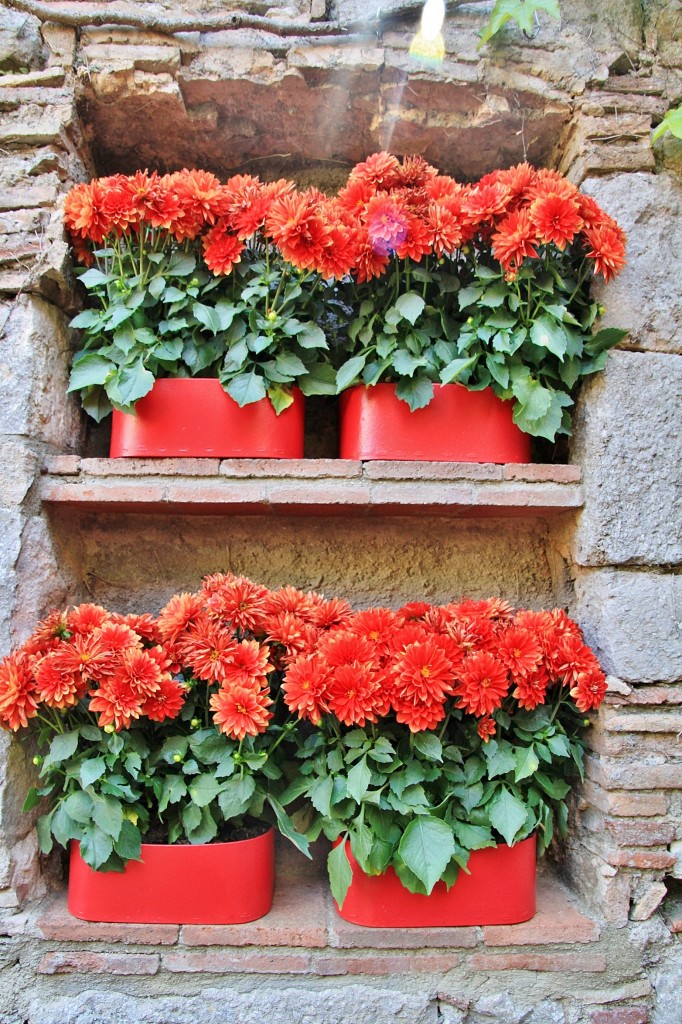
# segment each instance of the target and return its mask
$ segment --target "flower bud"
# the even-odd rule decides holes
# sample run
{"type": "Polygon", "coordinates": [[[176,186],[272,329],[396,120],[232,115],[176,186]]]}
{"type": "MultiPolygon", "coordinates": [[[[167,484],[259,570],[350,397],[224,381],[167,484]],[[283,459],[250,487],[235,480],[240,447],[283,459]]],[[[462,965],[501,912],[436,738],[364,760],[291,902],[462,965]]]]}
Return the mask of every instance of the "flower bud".
{"type": "Polygon", "coordinates": [[[195,277],[190,280],[189,287],[197,287],[199,284],[199,280],[195,277]]]}
{"type": "Polygon", "coordinates": [[[38,755],[37,755],[32,758],[32,763],[37,766],[41,765],[43,761],[42,757],[38,755]]]}
{"type": "Polygon", "coordinates": [[[108,734],[113,734],[116,730],[114,725],[112,724],[108,724],[104,726],[104,732],[108,734]]]}
{"type": "Polygon", "coordinates": [[[270,309],[267,314],[267,319],[272,322],[276,320],[278,316],[277,312],[273,309],[270,309]]]}
{"type": "Polygon", "coordinates": [[[474,321],[472,316],[468,317],[466,321],[467,325],[473,325],[474,321]]]}
{"type": "Polygon", "coordinates": [[[182,761],[182,755],[181,755],[177,753],[173,755],[173,761],[176,763],[181,763],[182,761]]]}
{"type": "Polygon", "coordinates": [[[606,307],[602,304],[598,304],[597,308],[597,312],[600,317],[604,315],[606,311],[606,307]]]}
{"type": "Polygon", "coordinates": [[[588,718],[584,718],[582,722],[582,726],[586,727],[590,726],[592,724],[590,719],[588,718]]]}
{"type": "Polygon", "coordinates": [[[196,729],[197,728],[201,725],[201,720],[198,718],[192,718],[190,722],[191,727],[196,729]]]}

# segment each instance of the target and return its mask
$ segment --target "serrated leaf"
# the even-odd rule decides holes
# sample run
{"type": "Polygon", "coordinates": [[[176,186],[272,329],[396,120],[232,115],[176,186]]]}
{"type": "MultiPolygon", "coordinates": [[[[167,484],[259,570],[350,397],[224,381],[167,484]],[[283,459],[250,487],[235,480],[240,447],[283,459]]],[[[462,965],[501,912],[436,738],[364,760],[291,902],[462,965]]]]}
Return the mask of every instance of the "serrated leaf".
{"type": "Polygon", "coordinates": [[[440,371],[440,380],[442,384],[447,384],[455,381],[471,367],[477,362],[477,356],[465,358],[458,358],[454,359],[440,371]]]}
{"type": "Polygon", "coordinates": [[[489,811],[491,824],[503,837],[508,845],[511,845],[526,821],[527,811],[526,805],[521,801],[507,788],[503,786],[490,805],[489,811]]]}
{"type": "Polygon", "coordinates": [[[278,355],[275,360],[275,367],[278,373],[282,374],[294,379],[306,373],[306,366],[299,357],[289,352],[285,352],[278,355]]]}
{"type": "Polygon", "coordinates": [[[333,787],[333,780],[331,776],[324,776],[319,778],[311,785],[308,793],[310,801],[318,812],[325,816],[329,816],[333,787]]]}
{"type": "Polygon", "coordinates": [[[312,859],[309,849],[309,843],[307,837],[295,830],[292,820],[281,805],[272,795],[268,794],[267,799],[275,814],[279,830],[283,836],[293,843],[307,858],[312,859]]]}
{"type": "Polygon", "coordinates": [[[220,316],[214,307],[208,306],[199,302],[195,302],[192,306],[192,315],[209,331],[214,335],[223,330],[220,316]]]}
{"type": "Polygon", "coordinates": [[[103,385],[117,370],[117,366],[112,361],[94,353],[90,353],[81,357],[73,366],[69,380],[68,393],[93,385],[103,385]]]}
{"type": "Polygon", "coordinates": [[[141,837],[139,829],[131,821],[127,819],[123,821],[119,836],[114,845],[115,852],[125,861],[134,860],[141,861],[141,837]]]}
{"type": "Polygon", "coordinates": [[[113,394],[110,385],[106,388],[110,397],[116,404],[126,407],[132,406],[141,398],[150,392],[154,384],[155,379],[153,374],[145,368],[141,359],[131,366],[123,368],[120,372],[116,384],[116,399],[113,394]]]}
{"type": "Polygon", "coordinates": [[[677,138],[682,138],[682,107],[678,107],[677,109],[669,110],[659,125],[652,131],[652,142],[656,141],[664,134],[669,131],[677,138]]]}
{"type": "Polygon", "coordinates": [[[415,370],[426,365],[426,359],[420,356],[415,356],[403,349],[399,349],[393,356],[393,366],[396,372],[402,376],[412,376],[415,370]]]}
{"type": "Polygon", "coordinates": [[[311,322],[303,324],[303,329],[298,332],[296,336],[297,343],[306,349],[328,348],[327,340],[323,330],[317,325],[311,322]]]}
{"type": "Polygon", "coordinates": [[[398,849],[398,854],[405,865],[423,883],[429,895],[455,852],[455,843],[452,831],[442,820],[425,816],[421,816],[410,822],[402,837],[398,849]]]}
{"type": "Polygon", "coordinates": [[[336,392],[340,393],[357,381],[365,365],[366,359],[366,354],[353,357],[345,362],[338,370],[336,376],[336,392]]]}
{"type": "Polygon", "coordinates": [[[86,788],[103,775],[106,770],[106,765],[103,757],[92,758],[82,762],[80,766],[79,775],[82,787],[86,788]]]}
{"type": "Polygon", "coordinates": [[[73,730],[66,733],[58,734],[52,739],[48,753],[45,758],[43,764],[43,768],[62,762],[73,756],[78,746],[79,734],[78,730],[73,730]]]}
{"type": "Polygon", "coordinates": [[[82,824],[89,824],[92,820],[93,800],[86,792],[78,791],[71,794],[64,802],[64,806],[70,818],[82,824]]]}
{"type": "Polygon", "coordinates": [[[93,812],[92,817],[95,822],[104,832],[115,840],[118,838],[123,821],[123,812],[122,807],[118,800],[110,796],[98,796],[93,799],[93,812]]]}
{"type": "Polygon", "coordinates": [[[568,342],[566,332],[562,325],[549,316],[541,316],[530,326],[530,338],[534,345],[548,350],[562,360],[566,351],[568,342]]]}
{"type": "Polygon", "coordinates": [[[104,285],[114,279],[113,275],[106,274],[96,268],[91,268],[79,275],[79,281],[87,288],[93,288],[104,285]]]}
{"type": "Polygon", "coordinates": [[[396,396],[407,403],[412,412],[425,407],[430,403],[433,398],[433,385],[430,381],[419,378],[410,378],[400,380],[396,385],[396,396]]]}
{"type": "Polygon", "coordinates": [[[508,743],[496,743],[492,746],[495,741],[491,741],[484,750],[488,767],[488,774],[489,778],[493,778],[497,776],[504,775],[516,768],[516,759],[513,751],[511,747],[508,743]]]}
{"type": "Polygon", "coordinates": [[[187,830],[187,837],[193,845],[205,844],[215,838],[218,832],[218,827],[208,807],[201,808],[199,822],[192,830],[187,830]]]}
{"type": "Polygon", "coordinates": [[[197,806],[202,807],[207,806],[219,793],[221,786],[213,775],[204,774],[196,776],[189,785],[188,789],[189,795],[192,800],[197,806]]]}
{"type": "Polygon", "coordinates": [[[99,325],[101,318],[101,312],[96,310],[84,310],[69,322],[69,326],[73,328],[84,329],[90,328],[99,325]]]}
{"type": "Polygon", "coordinates": [[[357,803],[361,802],[367,791],[371,780],[371,772],[367,764],[367,758],[363,757],[360,761],[358,761],[348,773],[347,780],[347,789],[348,793],[357,803]]]}
{"type": "Polygon", "coordinates": [[[317,363],[307,367],[307,373],[299,378],[297,384],[305,396],[324,395],[335,395],[337,391],[336,382],[337,378],[336,371],[330,364],[322,363],[317,363]]]}
{"type": "Polygon", "coordinates": [[[231,778],[225,782],[221,783],[218,803],[226,820],[244,813],[256,789],[255,781],[251,775],[245,775],[243,778],[239,777],[231,778]]]}
{"type": "Polygon", "coordinates": [[[196,264],[196,258],[191,254],[181,253],[177,252],[172,256],[167,269],[168,275],[181,276],[189,276],[195,270],[196,264]]]}
{"type": "Polygon", "coordinates": [[[332,895],[338,906],[342,908],[352,881],[352,870],[346,852],[346,841],[345,839],[332,849],[327,858],[327,865],[332,895]]]}
{"type": "Polygon", "coordinates": [[[227,384],[226,389],[228,393],[237,403],[241,407],[255,402],[265,398],[267,394],[263,378],[253,372],[241,374],[235,377],[227,384]]]}
{"type": "Polygon", "coordinates": [[[458,300],[460,311],[478,302],[479,299],[483,292],[483,288],[479,286],[469,286],[462,289],[458,292],[458,300]]]}
{"type": "Polygon", "coordinates": [[[50,853],[53,847],[53,838],[51,830],[51,820],[52,814],[50,813],[39,817],[36,822],[36,830],[39,849],[41,853],[46,855],[50,853]]]}
{"type": "Polygon", "coordinates": [[[94,825],[83,832],[80,842],[80,853],[85,863],[95,870],[99,868],[107,861],[113,850],[113,838],[98,826],[94,825]]]}
{"type": "Polygon", "coordinates": [[[536,772],[539,765],[539,760],[532,747],[517,749],[515,757],[516,764],[515,771],[515,781],[520,781],[531,776],[536,772]]]}
{"type": "Polygon", "coordinates": [[[423,731],[414,734],[413,739],[414,747],[428,759],[433,761],[442,762],[442,744],[435,732],[423,731]]]}

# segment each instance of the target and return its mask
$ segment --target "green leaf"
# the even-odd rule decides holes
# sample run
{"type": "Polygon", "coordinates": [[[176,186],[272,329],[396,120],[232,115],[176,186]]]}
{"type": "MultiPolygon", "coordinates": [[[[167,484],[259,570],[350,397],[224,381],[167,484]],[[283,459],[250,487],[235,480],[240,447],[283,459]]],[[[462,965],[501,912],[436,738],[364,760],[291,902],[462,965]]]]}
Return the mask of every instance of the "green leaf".
{"type": "Polygon", "coordinates": [[[497,742],[492,739],[484,749],[485,754],[488,766],[488,774],[489,778],[493,778],[497,776],[504,775],[513,770],[516,766],[516,759],[510,745],[505,742],[497,742]]]}
{"type": "Polygon", "coordinates": [[[333,395],[337,394],[336,381],[336,370],[328,363],[316,363],[307,367],[307,373],[298,380],[298,385],[305,396],[321,395],[333,395]]]}
{"type": "Polygon", "coordinates": [[[440,740],[434,732],[424,731],[413,734],[413,739],[414,747],[428,759],[433,761],[442,762],[442,745],[440,740]]]}
{"type": "Polygon", "coordinates": [[[458,358],[454,359],[440,371],[440,381],[444,384],[451,383],[461,376],[462,374],[476,363],[478,357],[474,356],[467,358],[458,358]]]}
{"type": "Polygon", "coordinates": [[[395,303],[393,308],[401,314],[402,318],[408,320],[413,326],[421,314],[426,304],[424,299],[415,292],[409,292],[399,296],[395,303]]]}
{"type": "Polygon", "coordinates": [[[306,856],[310,859],[312,859],[309,849],[309,844],[308,839],[294,828],[292,820],[278,801],[269,793],[266,798],[273,810],[275,814],[279,830],[284,837],[288,839],[306,856]]]}
{"type": "Polygon", "coordinates": [[[96,268],[91,268],[79,275],[79,280],[86,288],[91,289],[105,284],[114,279],[112,275],[108,275],[104,273],[96,268]]]}
{"type": "Polygon", "coordinates": [[[652,142],[656,141],[669,130],[676,138],[682,138],[682,106],[676,109],[668,111],[659,125],[653,130],[652,137],[652,142]]]}
{"type": "Polygon", "coordinates": [[[68,813],[65,807],[65,803],[61,802],[57,807],[50,820],[50,827],[53,835],[58,844],[63,847],[67,847],[69,840],[81,838],[83,830],[81,824],[76,822],[68,813]]]}
{"type": "Polygon", "coordinates": [[[402,861],[424,885],[429,894],[442,875],[455,852],[455,841],[451,829],[440,819],[421,816],[411,822],[406,829],[399,844],[398,853],[402,861]]]}
{"type": "Polygon", "coordinates": [[[195,270],[196,264],[196,258],[191,254],[177,252],[173,254],[167,269],[168,275],[181,276],[189,276],[195,270]]]}
{"type": "Polygon", "coordinates": [[[453,830],[458,841],[466,850],[482,849],[496,845],[492,836],[490,829],[483,826],[470,824],[456,820],[453,823],[453,830]]]}
{"type": "Polygon", "coordinates": [[[115,840],[117,839],[120,833],[123,820],[123,812],[122,807],[118,800],[113,797],[107,796],[98,796],[93,799],[93,820],[104,832],[115,840]]]}
{"type": "Polygon", "coordinates": [[[115,398],[110,388],[107,388],[110,398],[117,404],[128,408],[151,391],[155,379],[153,374],[145,368],[141,358],[130,367],[123,368],[119,375],[116,389],[117,393],[115,398]]]}
{"type": "Polygon", "coordinates": [[[284,352],[277,356],[275,360],[275,367],[278,373],[285,375],[294,379],[307,372],[307,368],[300,358],[294,354],[289,352],[284,352]]]}
{"type": "Polygon", "coordinates": [[[53,839],[51,829],[51,822],[52,814],[50,813],[39,817],[36,822],[36,830],[40,852],[46,855],[50,853],[53,847],[53,839]]]}
{"type": "Polygon", "coordinates": [[[352,870],[346,852],[346,838],[332,849],[327,858],[327,865],[332,895],[338,906],[342,907],[352,880],[352,870]]]}
{"type": "Polygon", "coordinates": [[[43,768],[62,762],[73,756],[78,746],[79,736],[78,730],[74,730],[57,735],[52,739],[48,753],[45,758],[43,764],[43,768]]]}
{"type": "Polygon", "coordinates": [[[480,35],[480,41],[477,47],[479,50],[511,20],[514,20],[522,31],[529,35],[533,33],[534,17],[536,11],[542,10],[559,20],[560,14],[558,0],[497,0],[486,25],[480,35]]]}
{"type": "Polygon", "coordinates": [[[220,791],[221,785],[213,775],[203,774],[193,779],[188,788],[189,795],[192,800],[197,806],[202,807],[206,806],[213,801],[220,791]]]}
{"type": "Polygon", "coordinates": [[[170,804],[177,803],[187,794],[187,786],[183,779],[179,776],[166,776],[164,779],[158,804],[159,812],[163,813],[170,804]]]}
{"type": "Polygon", "coordinates": [[[255,781],[251,775],[246,775],[242,778],[238,777],[232,778],[221,784],[221,791],[218,797],[218,803],[226,820],[244,813],[248,806],[249,802],[255,791],[256,787],[255,781]]]}
{"type": "Polygon", "coordinates": [[[393,366],[396,372],[403,376],[412,376],[415,370],[426,365],[426,360],[422,357],[414,356],[404,349],[400,349],[395,354],[393,358],[393,366]]]}
{"type": "Polygon", "coordinates": [[[365,365],[366,359],[366,354],[353,357],[345,362],[338,370],[336,376],[336,392],[340,393],[357,381],[365,365]]]}
{"type": "Polygon", "coordinates": [[[141,861],[141,837],[139,829],[131,821],[127,819],[123,821],[120,834],[114,845],[115,852],[125,861],[134,860],[141,861]]]}
{"type": "Polygon", "coordinates": [[[460,290],[458,293],[458,301],[460,310],[477,303],[483,292],[483,288],[476,286],[470,286],[460,290]]]}
{"type": "Polygon", "coordinates": [[[497,308],[503,304],[509,293],[508,287],[503,281],[499,281],[486,289],[480,297],[479,302],[481,305],[492,308],[497,308]]]}
{"type": "Polygon", "coordinates": [[[419,379],[410,378],[400,380],[396,385],[396,396],[407,403],[412,412],[425,407],[430,403],[433,398],[433,385],[430,381],[419,378],[419,379]]]}
{"type": "Polygon", "coordinates": [[[73,328],[85,329],[99,325],[101,318],[101,312],[94,310],[84,310],[70,321],[69,326],[73,328]]]}
{"type": "Polygon", "coordinates": [[[490,805],[489,811],[491,824],[503,837],[508,845],[511,845],[526,821],[527,809],[524,803],[520,800],[506,787],[502,786],[499,792],[490,805]]]}
{"type": "Polygon", "coordinates": [[[516,763],[515,772],[515,781],[520,781],[526,778],[533,776],[539,766],[539,760],[532,747],[517,749],[515,759],[516,763]]]}
{"type": "Polygon", "coordinates": [[[371,780],[371,772],[367,764],[367,759],[365,755],[348,773],[347,780],[347,787],[348,793],[357,803],[361,802],[367,791],[371,780]]]}
{"type": "Polygon", "coordinates": [[[217,825],[207,806],[200,809],[200,819],[196,827],[187,831],[187,836],[191,843],[197,845],[209,842],[216,837],[218,830],[217,825]]]}
{"type": "Polygon", "coordinates": [[[315,780],[309,790],[309,799],[317,811],[324,816],[329,816],[333,787],[333,780],[331,776],[323,776],[315,780]]]}
{"type": "Polygon", "coordinates": [[[73,366],[69,380],[68,393],[93,385],[103,385],[117,369],[116,364],[100,355],[89,353],[77,359],[73,366]]]}
{"type": "Polygon", "coordinates": [[[83,859],[95,871],[107,861],[113,850],[113,841],[111,835],[95,825],[85,831],[80,842],[80,852],[83,859]]]}
{"type": "Polygon", "coordinates": [[[530,338],[534,345],[548,350],[561,359],[566,352],[568,341],[566,332],[562,325],[549,316],[540,316],[532,325],[530,329],[530,338]]]}
{"type": "Polygon", "coordinates": [[[267,395],[274,409],[277,416],[292,405],[294,401],[294,397],[291,391],[280,385],[274,385],[267,390],[267,395]]]}
{"type": "Polygon", "coordinates": [[[197,320],[210,332],[215,335],[223,329],[220,316],[214,307],[197,302],[192,305],[192,313],[197,320]]]}
{"type": "Polygon", "coordinates": [[[628,331],[618,328],[602,328],[586,340],[584,347],[585,352],[590,355],[595,356],[612,348],[616,345],[627,335],[628,331]]]}
{"type": "Polygon", "coordinates": [[[86,793],[82,791],[78,791],[71,794],[64,802],[64,806],[70,818],[82,824],[89,824],[92,820],[93,802],[91,797],[86,793]]]}
{"type": "Polygon", "coordinates": [[[267,394],[263,378],[257,375],[255,371],[251,371],[253,372],[241,374],[233,378],[227,385],[226,389],[228,393],[237,403],[241,407],[247,405],[265,398],[267,394]]]}
{"type": "Polygon", "coordinates": [[[328,348],[326,337],[323,330],[317,325],[308,321],[296,335],[296,339],[299,345],[305,349],[328,348]]]}
{"type": "Polygon", "coordinates": [[[561,800],[567,795],[571,788],[569,784],[560,779],[553,779],[543,773],[536,772],[534,778],[547,795],[556,800],[561,800]]]}
{"type": "Polygon", "coordinates": [[[103,775],[106,770],[106,764],[103,757],[97,757],[82,762],[79,771],[79,775],[82,786],[86,788],[103,775]]]}

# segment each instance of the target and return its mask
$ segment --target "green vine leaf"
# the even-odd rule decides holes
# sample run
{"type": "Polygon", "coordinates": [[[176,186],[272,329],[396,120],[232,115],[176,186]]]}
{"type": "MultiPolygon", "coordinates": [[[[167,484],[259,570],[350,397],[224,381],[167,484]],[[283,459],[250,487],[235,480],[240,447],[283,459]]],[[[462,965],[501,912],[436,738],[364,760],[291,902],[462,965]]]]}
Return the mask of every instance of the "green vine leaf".
{"type": "Polygon", "coordinates": [[[497,0],[487,24],[480,35],[480,42],[477,47],[478,51],[511,20],[515,21],[518,26],[528,37],[533,34],[535,16],[538,11],[542,11],[557,19],[560,19],[560,12],[558,0],[497,0]]]}

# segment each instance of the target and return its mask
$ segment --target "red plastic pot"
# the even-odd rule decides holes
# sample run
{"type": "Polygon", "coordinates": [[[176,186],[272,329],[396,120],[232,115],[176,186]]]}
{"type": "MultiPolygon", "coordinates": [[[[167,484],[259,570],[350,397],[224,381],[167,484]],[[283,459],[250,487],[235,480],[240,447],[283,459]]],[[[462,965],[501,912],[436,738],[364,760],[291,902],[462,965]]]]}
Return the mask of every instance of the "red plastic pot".
{"type": "Polygon", "coordinates": [[[352,881],[342,908],[335,906],[341,917],[350,922],[368,927],[425,927],[514,924],[529,920],[534,916],[536,908],[536,848],[535,835],[511,847],[504,845],[472,852],[468,866],[469,874],[461,871],[453,887],[448,891],[444,882],[438,882],[429,896],[408,892],[391,867],[381,876],[368,876],[360,869],[346,842],[346,850],[352,870],[352,881]]]}
{"type": "Polygon", "coordinates": [[[68,894],[68,907],[71,914],[83,920],[106,922],[196,924],[235,924],[255,920],[267,914],[272,904],[274,885],[274,830],[271,828],[260,836],[236,842],[199,845],[168,845],[142,844],[142,862],[129,861],[123,872],[98,872],[91,869],[81,858],[79,843],[71,842],[68,894]]]}
{"type": "Polygon", "coordinates": [[[378,384],[373,387],[356,386],[342,393],[340,405],[340,455],[342,459],[365,460],[402,460],[510,463],[526,463],[530,461],[530,438],[512,421],[512,402],[500,400],[490,388],[475,392],[456,384],[434,385],[434,398],[427,407],[412,412],[404,401],[397,398],[394,384],[378,384]]]}
{"type": "Polygon", "coordinates": [[[226,393],[217,379],[191,378],[169,378],[156,381],[150,393],[138,401],[134,415],[113,411],[110,453],[111,458],[131,457],[289,458],[294,459],[303,457],[304,429],[304,398],[299,389],[294,389],[294,403],[277,417],[270,401],[266,399],[241,407],[226,393]]]}

